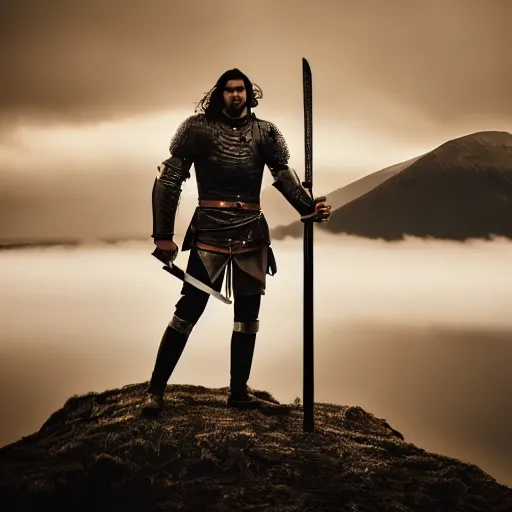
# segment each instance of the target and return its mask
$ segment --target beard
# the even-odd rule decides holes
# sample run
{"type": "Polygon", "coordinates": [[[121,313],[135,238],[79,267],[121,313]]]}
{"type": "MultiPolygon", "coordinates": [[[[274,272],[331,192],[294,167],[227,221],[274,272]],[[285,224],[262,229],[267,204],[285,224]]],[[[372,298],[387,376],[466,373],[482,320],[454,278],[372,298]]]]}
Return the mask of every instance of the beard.
{"type": "Polygon", "coordinates": [[[246,102],[243,102],[239,103],[230,103],[230,104],[226,106],[226,112],[229,116],[236,117],[240,116],[246,106],[246,102]]]}

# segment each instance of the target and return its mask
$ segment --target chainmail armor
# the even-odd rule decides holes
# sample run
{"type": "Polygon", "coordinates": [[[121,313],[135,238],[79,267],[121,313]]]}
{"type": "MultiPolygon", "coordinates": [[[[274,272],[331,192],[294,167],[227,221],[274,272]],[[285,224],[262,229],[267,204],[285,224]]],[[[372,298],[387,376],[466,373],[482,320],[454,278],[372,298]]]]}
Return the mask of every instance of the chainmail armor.
{"type": "MultiPolygon", "coordinates": [[[[253,113],[241,119],[234,119],[224,116],[218,120],[210,120],[200,113],[189,117],[180,125],[169,146],[171,157],[162,163],[153,190],[153,238],[172,240],[176,212],[183,182],[190,177],[190,167],[194,164],[199,200],[219,200],[259,204],[264,168],[267,164],[274,179],[274,185],[301,215],[312,213],[314,209],[314,201],[302,185],[295,171],[288,166],[290,154],[284,136],[273,123],[257,118],[253,113]]],[[[263,213],[239,209],[206,208],[198,206],[191,221],[181,249],[185,251],[193,248],[196,241],[219,247],[234,248],[246,244],[270,248],[270,237],[268,225],[263,213]]],[[[226,263],[201,257],[210,275],[216,275],[226,263]]],[[[249,271],[256,279],[264,281],[265,272],[259,269],[249,271]]],[[[270,250],[269,260],[275,274],[275,262],[270,250]]],[[[233,256],[233,259],[242,261],[242,256],[233,256]]],[[[260,262],[268,261],[266,256],[260,262]]]]}
{"type": "Polygon", "coordinates": [[[264,143],[263,147],[265,152],[265,157],[266,163],[273,177],[276,178],[279,172],[279,171],[288,169],[288,163],[290,156],[288,147],[284,137],[276,125],[268,121],[263,121],[262,123],[264,127],[264,135],[263,139],[264,143]]]}
{"type": "Polygon", "coordinates": [[[284,137],[277,127],[272,123],[266,121],[268,137],[266,137],[267,151],[267,157],[266,162],[275,181],[273,185],[302,216],[311,213],[315,210],[315,205],[314,201],[303,186],[295,170],[288,166],[289,155],[289,151],[284,137]]]}
{"type": "Polygon", "coordinates": [[[207,129],[208,123],[204,115],[191,115],[181,123],[176,132],[169,145],[169,151],[171,155],[180,158],[184,158],[191,161],[194,161],[200,149],[200,144],[202,137],[202,135],[207,133],[207,129]]]}

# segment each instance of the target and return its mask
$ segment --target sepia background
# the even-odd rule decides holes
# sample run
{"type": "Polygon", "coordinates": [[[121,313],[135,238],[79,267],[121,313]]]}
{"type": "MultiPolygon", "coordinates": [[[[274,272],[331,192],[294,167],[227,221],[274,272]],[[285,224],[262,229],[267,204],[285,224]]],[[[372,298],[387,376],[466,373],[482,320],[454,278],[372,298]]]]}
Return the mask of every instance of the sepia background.
{"type": "MultiPolygon", "coordinates": [[[[264,96],[255,114],[276,123],[290,145],[292,166],[302,175],[304,166],[301,57],[307,58],[313,70],[315,194],[326,194],[373,172],[420,155],[453,138],[481,130],[512,130],[511,3],[506,0],[356,1],[262,1],[258,2],[160,1],[21,2],[5,1],[0,8],[2,76],[0,83],[0,242],[5,245],[29,242],[32,247],[0,251],[0,445],[5,445],[35,431],[70,395],[148,380],[161,334],[172,315],[180,288],[152,259],[150,192],[158,164],[168,156],[168,142],[179,124],[227,68],[238,67],[263,89],[264,96]],[[42,247],[46,242],[61,243],[62,247],[42,247]]],[[[477,464],[500,481],[512,486],[512,386],[510,376],[512,319],[510,315],[512,244],[503,240],[456,243],[411,239],[394,244],[319,233],[315,240],[315,307],[316,401],[358,405],[387,420],[411,442],[430,450],[477,464]]],[[[269,390],[282,402],[302,395],[302,248],[300,239],[274,242],[279,273],[270,278],[260,317],[261,325],[250,385],[269,390]]],[[[232,310],[213,301],[201,320],[171,381],[216,387],[228,385],[232,310]]],[[[273,188],[267,171],[262,200],[270,226],[295,220],[294,211],[273,188]]],[[[185,183],[177,223],[181,235],[196,204],[197,189],[193,178],[185,183]]],[[[185,266],[187,254],[180,254],[177,263],[185,266]]]]}

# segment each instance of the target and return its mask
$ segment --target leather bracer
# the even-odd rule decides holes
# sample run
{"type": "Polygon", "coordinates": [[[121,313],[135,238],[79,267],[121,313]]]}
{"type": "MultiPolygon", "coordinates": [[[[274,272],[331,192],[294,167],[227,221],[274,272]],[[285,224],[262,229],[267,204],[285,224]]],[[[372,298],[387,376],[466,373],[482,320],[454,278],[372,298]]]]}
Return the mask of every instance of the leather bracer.
{"type": "Polygon", "coordinates": [[[175,219],[181,193],[182,183],[190,177],[190,169],[192,162],[172,156],[168,160],[164,161],[158,168],[158,173],[153,185],[152,196],[153,226],[153,232],[151,236],[156,240],[173,240],[175,219]]]}
{"type": "Polygon", "coordinates": [[[294,169],[287,167],[287,168],[273,173],[275,182],[274,180],[273,186],[279,191],[301,216],[312,214],[315,210],[315,201],[310,195],[308,191],[303,187],[299,178],[294,169]]]}

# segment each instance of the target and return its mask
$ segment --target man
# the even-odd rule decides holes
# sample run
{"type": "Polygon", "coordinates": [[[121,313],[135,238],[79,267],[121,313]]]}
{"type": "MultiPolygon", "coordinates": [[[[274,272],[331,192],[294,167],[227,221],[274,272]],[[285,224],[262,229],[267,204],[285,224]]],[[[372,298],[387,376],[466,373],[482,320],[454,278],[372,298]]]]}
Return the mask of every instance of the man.
{"type": "MultiPolygon", "coordinates": [[[[194,163],[198,189],[199,201],[182,246],[183,251],[191,250],[186,271],[219,292],[226,276],[226,294],[234,296],[234,322],[231,340],[230,393],[227,404],[239,408],[259,408],[264,403],[248,392],[247,383],[251,369],[256,337],[261,298],[265,290],[266,274],[273,275],[276,271],[267,222],[260,208],[260,196],[264,166],[268,166],[275,180],[273,184],[306,221],[326,222],[330,215],[330,207],[325,204],[325,198],[313,199],[303,187],[295,171],[288,166],[289,153],[285,140],[274,124],[257,118],[252,112],[262,94],[239,69],[233,69],[224,73],[197,106],[202,112],[186,119],[178,129],[170,145],[170,157],[159,166],[152,192],[154,244],[167,253],[170,262],[176,258],[178,248],[174,240],[174,224],[182,184],[190,175],[189,170],[194,163]]],[[[206,308],[210,296],[185,282],[174,315],[163,335],[148,389],[148,397],[143,412],[160,412],[164,404],[163,398],[167,383],[183,351],[191,332],[206,308]]]]}

